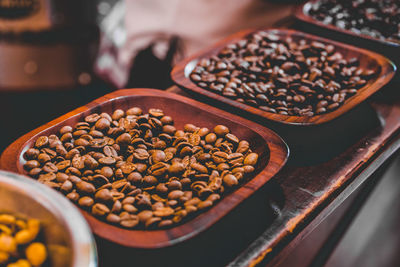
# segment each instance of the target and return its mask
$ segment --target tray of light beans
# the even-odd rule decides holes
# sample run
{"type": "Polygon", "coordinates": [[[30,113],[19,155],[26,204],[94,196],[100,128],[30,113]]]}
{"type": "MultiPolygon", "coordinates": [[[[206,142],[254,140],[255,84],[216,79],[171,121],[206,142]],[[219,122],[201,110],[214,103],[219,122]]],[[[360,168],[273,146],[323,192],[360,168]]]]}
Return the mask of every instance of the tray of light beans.
{"type": "MultiPolygon", "coordinates": [[[[43,126],[48,130],[48,134],[43,134],[41,130],[33,137],[22,138],[26,141],[23,151],[20,155],[22,171],[38,181],[60,192],[92,216],[108,224],[124,229],[151,230],[168,229],[186,222],[203,213],[239,190],[243,184],[256,188],[268,180],[283,166],[288,154],[286,146],[281,139],[264,127],[262,132],[257,125],[239,118],[233,121],[218,114],[224,112],[186,98],[168,93],[151,90],[125,90],[116,93],[111,101],[105,96],[108,106],[104,112],[88,111],[75,118],[73,113],[65,115],[75,122],[59,126],[43,126]],[[128,100],[118,108],[119,94],[131,99],[133,103],[140,103],[142,95],[158,95],[144,100],[145,106],[128,106],[128,100]],[[157,105],[157,97],[164,102],[157,105]],[[253,127],[246,126],[246,122],[253,127]]],[[[235,196],[231,202],[225,203],[227,207],[236,205],[240,197],[235,196]]],[[[3,153],[2,166],[7,157],[3,153]]]]}

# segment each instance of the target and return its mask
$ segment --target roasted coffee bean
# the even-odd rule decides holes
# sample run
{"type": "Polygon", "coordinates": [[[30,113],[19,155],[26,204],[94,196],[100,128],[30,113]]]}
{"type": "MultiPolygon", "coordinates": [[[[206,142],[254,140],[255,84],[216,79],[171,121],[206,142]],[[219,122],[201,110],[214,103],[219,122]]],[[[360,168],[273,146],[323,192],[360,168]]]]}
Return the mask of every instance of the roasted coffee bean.
{"type": "Polygon", "coordinates": [[[78,200],[79,207],[80,206],[84,208],[89,208],[94,204],[94,200],[90,197],[86,196],[82,197],[78,200]]]}
{"type": "MultiPolygon", "coordinates": [[[[208,59],[200,60],[190,76],[193,82],[199,86],[235,100],[261,109],[267,112],[296,116],[309,116],[329,112],[340,107],[352,95],[348,94],[339,95],[339,90],[354,89],[356,94],[358,89],[365,85],[367,81],[374,76],[374,70],[360,68],[358,61],[346,58],[332,45],[317,41],[310,41],[303,39],[295,41],[291,38],[281,37],[272,32],[266,31],[260,31],[250,35],[241,41],[242,45],[231,44],[224,48],[215,56],[208,59]],[[317,107],[317,103],[323,100],[330,102],[334,95],[334,104],[327,108],[317,107]],[[218,73],[218,80],[213,73],[222,65],[231,66],[229,71],[224,70],[218,73]],[[208,61],[207,66],[201,64],[204,60],[208,61]],[[216,84],[219,80],[225,83],[216,84]]],[[[218,126],[213,131],[221,137],[229,133],[218,126]]],[[[225,138],[236,146],[236,138],[230,139],[230,135],[225,138]]],[[[214,144],[215,140],[206,137],[205,142],[214,144]]],[[[337,2],[340,0],[323,0],[327,2],[337,2]]]]}
{"type": "Polygon", "coordinates": [[[258,154],[256,153],[252,153],[248,154],[245,158],[243,162],[246,165],[252,165],[252,166],[256,165],[256,164],[258,160],[258,154]]]}
{"type": "Polygon", "coordinates": [[[160,150],[156,150],[152,153],[151,160],[152,158],[152,163],[154,164],[160,162],[164,162],[166,158],[166,153],[165,155],[164,151],[160,150]]]}
{"type": "Polygon", "coordinates": [[[51,157],[46,153],[41,153],[37,156],[37,160],[42,164],[43,164],[51,160],[51,157]]]}
{"type": "Polygon", "coordinates": [[[112,165],[116,163],[116,159],[112,157],[104,157],[99,159],[99,163],[105,165],[112,165]]]}
{"type": "Polygon", "coordinates": [[[27,161],[24,165],[24,168],[27,170],[31,170],[31,169],[40,167],[40,163],[36,160],[31,160],[27,161]]]}
{"type": "Polygon", "coordinates": [[[111,121],[105,118],[100,118],[95,124],[95,126],[96,130],[103,131],[105,131],[109,129],[111,123],[109,122],[111,121]]]}
{"type": "Polygon", "coordinates": [[[98,191],[97,191],[95,195],[95,200],[104,203],[108,203],[113,201],[113,196],[110,191],[111,190],[106,189],[102,189],[98,191]]]}
{"type": "Polygon", "coordinates": [[[91,211],[93,215],[100,217],[102,217],[106,215],[110,212],[110,210],[106,205],[99,203],[95,203],[97,204],[94,204],[91,211]]]}
{"type": "Polygon", "coordinates": [[[206,201],[201,201],[201,202],[197,204],[197,208],[200,210],[203,210],[208,208],[212,206],[213,204],[214,203],[210,200],[204,200],[206,201]]]}
{"type": "Polygon", "coordinates": [[[139,218],[140,223],[145,224],[146,221],[152,217],[153,217],[153,212],[150,210],[145,210],[138,213],[138,220],[139,218]]]}
{"type": "MultiPolygon", "coordinates": [[[[231,181],[243,179],[244,175],[255,170],[251,165],[257,161],[256,153],[252,153],[248,142],[241,140],[224,125],[217,125],[212,132],[207,128],[200,128],[193,124],[184,124],[184,130],[177,130],[173,125],[173,119],[164,114],[163,110],[153,109],[147,114],[143,114],[141,109],[135,108],[125,111],[116,109],[111,116],[107,113],[93,114],[86,117],[84,122],[79,122],[73,127],[64,127],[58,135],[40,136],[34,146],[39,148],[29,148],[23,156],[27,161],[24,166],[25,170],[39,181],[65,194],[67,198],[106,222],[130,229],[135,228],[153,229],[170,227],[180,222],[189,215],[212,206],[223,194],[225,186],[230,188],[237,184],[231,181]]],[[[261,91],[248,87],[247,91],[261,91]]]]}
{"type": "Polygon", "coordinates": [[[24,158],[27,160],[32,160],[36,159],[39,154],[40,153],[38,149],[33,148],[29,148],[24,154],[24,158]]]}
{"type": "Polygon", "coordinates": [[[173,209],[169,207],[162,207],[164,208],[159,208],[153,212],[154,217],[155,216],[164,218],[165,217],[169,217],[173,215],[174,213],[174,209],[173,209]]]}
{"type": "Polygon", "coordinates": [[[228,134],[229,132],[229,128],[223,125],[218,125],[214,128],[214,132],[219,136],[224,136],[228,134]]]}
{"type": "Polygon", "coordinates": [[[129,214],[125,216],[120,216],[121,220],[120,221],[120,225],[126,228],[133,228],[139,224],[139,219],[137,215],[129,214]]]}
{"type": "Polygon", "coordinates": [[[71,192],[67,194],[66,197],[72,201],[72,202],[76,202],[79,198],[79,194],[76,192],[71,192]]]}
{"type": "Polygon", "coordinates": [[[35,147],[37,148],[41,148],[47,146],[49,142],[49,138],[46,136],[42,136],[38,138],[35,143],[35,147]]]}
{"type": "Polygon", "coordinates": [[[67,180],[61,185],[61,189],[60,187],[61,191],[62,191],[66,193],[68,193],[72,191],[73,187],[73,185],[71,181],[67,180]]]}
{"type": "Polygon", "coordinates": [[[93,194],[96,190],[96,189],[91,183],[83,181],[78,181],[80,182],[76,183],[76,187],[78,191],[79,192],[83,194],[93,194]]]}
{"type": "Polygon", "coordinates": [[[213,161],[218,164],[221,163],[223,163],[227,161],[228,155],[227,153],[219,151],[218,151],[214,153],[213,152],[212,157],[213,161]]]}
{"type": "Polygon", "coordinates": [[[230,174],[228,174],[224,176],[223,177],[224,186],[225,185],[228,187],[232,187],[238,184],[238,180],[237,179],[234,175],[230,174]]]}

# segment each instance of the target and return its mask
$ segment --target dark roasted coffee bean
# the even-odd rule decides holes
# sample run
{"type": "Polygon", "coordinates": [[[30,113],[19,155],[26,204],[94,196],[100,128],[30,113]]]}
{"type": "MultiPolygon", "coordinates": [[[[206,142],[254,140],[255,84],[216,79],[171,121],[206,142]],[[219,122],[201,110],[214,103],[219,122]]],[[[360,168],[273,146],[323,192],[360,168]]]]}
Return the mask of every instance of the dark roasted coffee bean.
{"type": "Polygon", "coordinates": [[[252,165],[252,166],[256,165],[256,164],[258,160],[258,154],[256,153],[252,153],[248,154],[245,158],[243,163],[246,165],[252,165]]]}
{"type": "Polygon", "coordinates": [[[219,136],[224,136],[228,134],[229,132],[229,128],[223,125],[218,125],[214,128],[214,132],[219,136]]]}
{"type": "Polygon", "coordinates": [[[81,197],[78,201],[79,206],[83,207],[84,208],[89,208],[93,206],[94,202],[94,201],[91,197],[85,196],[83,197],[81,197]]]}
{"type": "Polygon", "coordinates": [[[38,149],[33,148],[29,148],[24,154],[24,158],[27,160],[31,160],[36,159],[39,154],[40,153],[38,149]]]}
{"type": "Polygon", "coordinates": [[[127,213],[125,216],[120,215],[121,220],[120,221],[120,225],[126,228],[133,228],[139,224],[139,219],[137,215],[135,215],[127,213]]]}

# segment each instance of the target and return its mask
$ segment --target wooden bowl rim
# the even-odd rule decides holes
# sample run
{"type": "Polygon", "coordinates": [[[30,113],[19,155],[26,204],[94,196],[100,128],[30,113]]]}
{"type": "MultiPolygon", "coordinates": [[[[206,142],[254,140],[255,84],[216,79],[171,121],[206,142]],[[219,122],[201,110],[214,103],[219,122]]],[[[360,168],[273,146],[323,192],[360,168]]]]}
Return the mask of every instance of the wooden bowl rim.
{"type": "Polygon", "coordinates": [[[285,124],[294,125],[316,125],[328,122],[342,115],[356,106],[366,99],[385,85],[393,78],[397,67],[387,58],[377,53],[328,39],[291,29],[263,28],[257,29],[248,29],[238,32],[195,54],[179,62],[173,69],[171,73],[171,78],[178,86],[187,91],[196,93],[218,101],[238,109],[259,117],[285,124]],[[345,100],[344,104],[334,111],[324,114],[308,117],[283,115],[269,112],[236,101],[202,88],[193,83],[185,74],[185,70],[188,64],[193,64],[197,60],[214,55],[222,48],[228,44],[236,42],[257,31],[264,31],[287,36],[296,36],[313,41],[320,41],[324,43],[332,44],[339,48],[346,50],[355,52],[376,63],[381,69],[379,75],[369,81],[366,85],[359,89],[359,92],[345,100]]]}
{"type": "Polygon", "coordinates": [[[285,164],[289,155],[289,149],[285,142],[274,132],[267,128],[245,119],[200,102],[175,94],[154,89],[139,88],[137,89],[123,89],[110,93],[55,119],[48,123],[35,129],[19,138],[6,148],[0,158],[0,168],[6,170],[22,174],[18,167],[22,156],[23,150],[32,139],[38,137],[42,132],[61,124],[66,120],[80,115],[84,112],[91,110],[101,105],[106,105],[121,98],[126,98],[139,96],[149,96],[173,99],[186,104],[223,118],[242,127],[246,127],[263,138],[270,150],[270,157],[269,161],[261,171],[254,177],[243,184],[232,192],[225,196],[213,207],[182,224],[166,230],[129,230],[114,226],[99,220],[82,209],[78,208],[88,222],[94,233],[100,237],[123,246],[129,247],[153,249],[169,246],[181,242],[194,236],[207,229],[226,215],[233,209],[273,177],[285,164]]]}

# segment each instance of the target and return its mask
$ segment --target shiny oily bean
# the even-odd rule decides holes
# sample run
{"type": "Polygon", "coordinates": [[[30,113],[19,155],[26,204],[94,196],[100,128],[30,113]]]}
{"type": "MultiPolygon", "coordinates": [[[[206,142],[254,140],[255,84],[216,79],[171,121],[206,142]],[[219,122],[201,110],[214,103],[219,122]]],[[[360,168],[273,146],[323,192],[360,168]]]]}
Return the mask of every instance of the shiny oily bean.
{"type": "Polygon", "coordinates": [[[256,164],[258,160],[258,154],[256,153],[251,153],[247,155],[244,160],[244,164],[247,165],[252,165],[252,166],[256,165],[256,164]]]}

